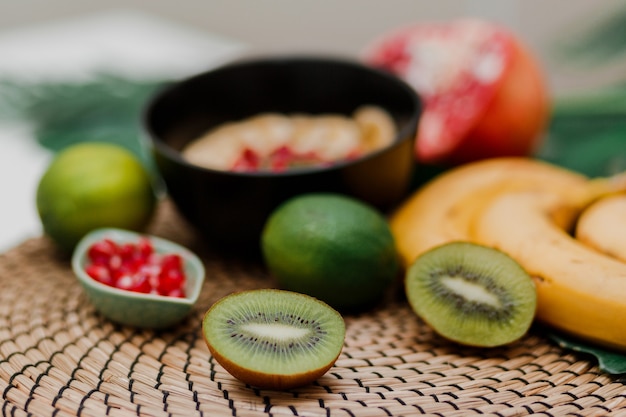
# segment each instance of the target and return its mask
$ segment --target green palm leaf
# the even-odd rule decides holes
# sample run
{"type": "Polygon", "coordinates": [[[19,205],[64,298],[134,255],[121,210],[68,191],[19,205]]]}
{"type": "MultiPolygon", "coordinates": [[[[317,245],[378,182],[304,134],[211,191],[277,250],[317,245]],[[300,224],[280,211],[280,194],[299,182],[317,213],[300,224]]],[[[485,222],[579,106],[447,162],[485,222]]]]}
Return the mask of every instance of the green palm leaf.
{"type": "Polygon", "coordinates": [[[581,64],[589,66],[601,65],[623,58],[626,54],[626,7],[621,6],[614,10],[609,10],[602,19],[590,22],[586,16],[584,21],[578,22],[566,32],[566,36],[555,42],[555,51],[560,58],[571,64],[581,64]]]}

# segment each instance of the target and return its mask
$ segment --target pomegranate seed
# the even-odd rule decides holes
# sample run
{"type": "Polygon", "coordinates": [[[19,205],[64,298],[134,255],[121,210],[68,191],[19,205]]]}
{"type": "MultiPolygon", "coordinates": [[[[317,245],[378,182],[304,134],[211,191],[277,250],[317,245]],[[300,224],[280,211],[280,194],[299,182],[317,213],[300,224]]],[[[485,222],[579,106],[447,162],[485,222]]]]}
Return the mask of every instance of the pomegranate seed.
{"type": "Polygon", "coordinates": [[[260,165],[260,159],[259,155],[252,150],[247,147],[242,153],[240,157],[234,164],[232,170],[244,172],[249,171],[253,171],[258,169],[260,165]]]}
{"type": "Polygon", "coordinates": [[[144,237],[140,237],[137,243],[136,248],[141,258],[146,259],[151,255],[154,253],[154,248],[151,241],[148,238],[144,237]]]}
{"type": "Polygon", "coordinates": [[[120,255],[115,254],[110,257],[109,256],[108,263],[109,267],[111,270],[115,270],[119,269],[122,265],[122,259],[120,255]]]}
{"type": "Polygon", "coordinates": [[[168,254],[163,256],[160,263],[163,270],[173,270],[182,271],[182,266],[183,264],[181,255],[176,254],[168,254]]]}
{"type": "Polygon", "coordinates": [[[157,253],[153,253],[148,256],[148,257],[144,259],[145,265],[153,265],[157,266],[161,264],[163,255],[157,253]]]}
{"type": "Polygon", "coordinates": [[[92,264],[87,266],[85,270],[88,275],[95,280],[107,285],[113,285],[113,280],[111,275],[109,269],[102,265],[96,264],[92,264]]]}
{"type": "Polygon", "coordinates": [[[117,252],[117,247],[116,243],[109,239],[104,239],[104,240],[97,242],[91,246],[88,250],[88,258],[93,261],[100,261],[104,259],[108,259],[117,252]]]}
{"type": "Polygon", "coordinates": [[[132,276],[127,274],[124,274],[119,276],[116,280],[116,282],[115,286],[120,289],[124,289],[129,290],[134,286],[134,281],[132,276]]]}
{"type": "Polygon", "coordinates": [[[132,259],[136,257],[136,247],[134,244],[130,243],[126,243],[119,246],[117,253],[124,261],[132,259]]]}
{"type": "Polygon", "coordinates": [[[272,152],[270,156],[270,163],[272,171],[278,172],[286,170],[289,166],[292,161],[295,157],[295,155],[289,147],[285,146],[281,146],[272,152]]]}
{"type": "Polygon", "coordinates": [[[161,271],[161,267],[157,264],[151,264],[148,263],[141,265],[137,271],[137,273],[141,273],[149,277],[155,276],[154,277],[158,278],[158,276],[161,271]]]}
{"type": "Polygon", "coordinates": [[[163,295],[167,295],[173,291],[182,288],[185,280],[183,273],[179,270],[175,269],[162,270],[159,276],[159,281],[158,292],[163,295]]]}
{"type": "Polygon", "coordinates": [[[151,285],[147,276],[139,274],[135,276],[134,285],[130,290],[133,291],[144,293],[149,293],[153,290],[152,285],[151,285]]]}
{"type": "Polygon", "coordinates": [[[131,258],[129,259],[124,259],[123,258],[122,263],[118,269],[120,269],[128,271],[135,273],[139,271],[142,266],[144,265],[144,261],[138,258],[131,258]]]}
{"type": "Polygon", "coordinates": [[[114,281],[116,282],[123,278],[125,276],[132,276],[137,272],[123,266],[120,267],[115,269],[109,269],[109,271],[114,281]]]}

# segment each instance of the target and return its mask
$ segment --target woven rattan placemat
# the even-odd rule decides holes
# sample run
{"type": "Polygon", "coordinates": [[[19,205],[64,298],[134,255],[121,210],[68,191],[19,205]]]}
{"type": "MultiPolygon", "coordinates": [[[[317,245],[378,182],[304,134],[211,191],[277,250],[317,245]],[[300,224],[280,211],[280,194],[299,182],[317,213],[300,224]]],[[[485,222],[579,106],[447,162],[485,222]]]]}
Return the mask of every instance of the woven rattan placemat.
{"type": "Polygon", "coordinates": [[[151,232],[187,246],[202,255],[207,271],[207,280],[197,307],[187,319],[175,328],[161,332],[122,327],[111,323],[95,312],[73,276],[68,259],[58,254],[46,238],[31,239],[0,256],[0,387],[3,415],[20,416],[222,416],[404,416],[424,414],[450,416],[486,415],[513,416],[535,414],[555,416],[579,416],[626,415],[626,386],[620,378],[603,374],[589,358],[565,351],[533,332],[517,343],[497,349],[468,349],[448,342],[437,336],[410,311],[402,297],[390,300],[377,309],[356,316],[346,316],[347,334],[343,351],[334,367],[314,384],[288,392],[260,390],[245,385],[232,378],[211,357],[202,338],[200,326],[202,316],[212,302],[234,290],[273,286],[272,281],[255,262],[219,257],[204,246],[166,201],[160,207],[151,232]]]}

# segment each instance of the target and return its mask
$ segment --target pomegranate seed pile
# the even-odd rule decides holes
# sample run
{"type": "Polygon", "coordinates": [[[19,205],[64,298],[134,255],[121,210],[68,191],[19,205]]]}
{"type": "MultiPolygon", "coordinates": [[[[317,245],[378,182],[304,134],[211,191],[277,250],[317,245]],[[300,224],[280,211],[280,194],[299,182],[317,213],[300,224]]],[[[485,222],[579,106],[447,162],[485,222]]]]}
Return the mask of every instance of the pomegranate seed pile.
{"type": "Polygon", "coordinates": [[[265,157],[262,156],[250,148],[245,148],[237,161],[233,165],[232,170],[240,172],[252,172],[260,170],[269,170],[275,172],[283,172],[290,168],[297,167],[316,166],[314,165],[326,166],[331,165],[331,161],[324,161],[320,156],[313,152],[299,153],[287,146],[281,146],[273,151],[269,156],[265,157]]]}
{"type": "Polygon", "coordinates": [[[160,254],[155,251],[152,242],[146,237],[140,237],[137,242],[119,243],[107,238],[94,243],[88,248],[87,255],[88,262],[85,267],[86,273],[95,280],[104,284],[117,288],[130,291],[174,297],[185,297],[185,276],[182,257],[178,254],[160,254]]]}

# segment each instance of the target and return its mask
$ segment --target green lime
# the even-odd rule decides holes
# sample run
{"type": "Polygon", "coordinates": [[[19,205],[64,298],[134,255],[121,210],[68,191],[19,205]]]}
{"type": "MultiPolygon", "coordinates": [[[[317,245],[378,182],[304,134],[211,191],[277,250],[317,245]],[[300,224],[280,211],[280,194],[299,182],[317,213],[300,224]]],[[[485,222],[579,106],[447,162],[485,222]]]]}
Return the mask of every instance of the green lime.
{"type": "Polygon", "coordinates": [[[263,257],[269,270],[276,278],[281,287],[313,296],[324,301],[338,309],[347,310],[361,309],[371,305],[380,299],[398,274],[399,264],[395,243],[385,218],[374,208],[353,198],[334,194],[306,194],[292,198],[275,209],[266,222],[261,239],[263,257]]]}
{"type": "Polygon", "coordinates": [[[88,232],[99,227],[114,227],[132,230],[140,230],[145,227],[152,216],[156,199],[150,176],[145,168],[133,154],[121,146],[107,143],[86,142],[70,146],[57,154],[45,171],[39,182],[36,195],[37,208],[44,231],[50,237],[64,250],[71,251],[79,240],[88,232]]]}

